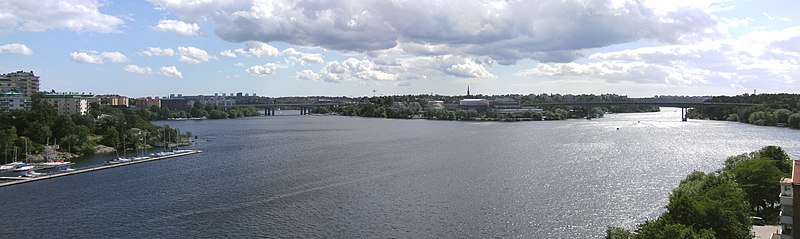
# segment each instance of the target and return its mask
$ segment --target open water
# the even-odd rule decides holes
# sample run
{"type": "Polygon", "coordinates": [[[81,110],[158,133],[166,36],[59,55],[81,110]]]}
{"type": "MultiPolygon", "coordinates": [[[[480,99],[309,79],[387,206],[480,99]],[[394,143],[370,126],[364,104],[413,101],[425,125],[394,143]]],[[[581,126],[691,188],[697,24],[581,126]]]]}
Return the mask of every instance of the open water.
{"type": "Polygon", "coordinates": [[[800,131],[774,127],[762,127],[730,122],[692,120],[680,123],[680,110],[665,108],[660,113],[612,114],[601,119],[536,122],[466,122],[380,119],[332,116],[277,116],[227,120],[157,122],[190,131],[199,137],[193,148],[202,149],[205,153],[0,188],[0,238],[124,237],[129,238],[265,237],[346,238],[510,237],[523,238],[602,238],[607,226],[632,227],[661,213],[671,190],[689,173],[695,170],[710,172],[721,168],[726,157],[755,150],[767,145],[780,145],[795,159],[800,158],[800,131]]]}

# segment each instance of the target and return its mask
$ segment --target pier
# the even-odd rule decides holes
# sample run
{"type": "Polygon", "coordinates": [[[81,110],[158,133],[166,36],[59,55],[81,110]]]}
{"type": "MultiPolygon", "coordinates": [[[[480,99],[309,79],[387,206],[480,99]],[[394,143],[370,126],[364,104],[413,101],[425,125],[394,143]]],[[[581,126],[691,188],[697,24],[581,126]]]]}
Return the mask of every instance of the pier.
{"type": "Polygon", "coordinates": [[[125,166],[169,158],[184,156],[203,152],[200,150],[177,150],[175,153],[151,157],[143,159],[104,165],[99,166],[79,169],[75,169],[74,171],[60,172],[33,177],[0,177],[3,180],[14,180],[12,181],[0,183],[0,187],[15,185],[30,182],[37,181],[71,175],[95,171],[112,168],[125,166]]]}

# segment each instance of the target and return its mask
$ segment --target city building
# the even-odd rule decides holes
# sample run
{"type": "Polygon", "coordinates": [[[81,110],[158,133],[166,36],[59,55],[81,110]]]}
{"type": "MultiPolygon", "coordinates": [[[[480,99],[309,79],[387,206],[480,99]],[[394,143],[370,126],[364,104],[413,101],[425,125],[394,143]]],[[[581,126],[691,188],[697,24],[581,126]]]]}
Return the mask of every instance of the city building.
{"type": "Polygon", "coordinates": [[[0,91],[5,92],[9,91],[13,91],[21,93],[25,96],[30,96],[39,91],[40,84],[39,83],[39,76],[35,76],[33,71],[27,72],[21,71],[17,71],[0,75],[0,91]]]}
{"type": "Polygon", "coordinates": [[[518,101],[510,97],[499,97],[492,101],[492,104],[494,108],[520,108],[520,105],[518,101]]]}
{"type": "Polygon", "coordinates": [[[144,108],[150,108],[152,107],[161,108],[161,101],[160,99],[148,98],[136,98],[134,99],[130,99],[129,102],[131,107],[144,108]]]}
{"type": "Polygon", "coordinates": [[[83,115],[88,113],[90,103],[99,103],[98,99],[92,94],[73,92],[44,92],[41,96],[41,100],[49,104],[56,110],[59,115],[73,115],[78,114],[83,115]]]}
{"type": "Polygon", "coordinates": [[[18,109],[23,110],[29,110],[31,107],[31,99],[29,96],[25,96],[21,93],[10,91],[8,92],[0,93],[0,111],[4,112],[8,112],[12,110],[18,109]]]}
{"type": "MultiPolygon", "coordinates": [[[[794,204],[800,205],[800,197],[793,197],[793,192],[795,189],[800,190],[800,161],[796,160],[793,160],[793,166],[791,178],[782,178],[780,184],[781,189],[780,198],[780,203],[781,207],[780,218],[781,231],[779,235],[779,239],[789,239],[796,238],[793,228],[796,227],[800,228],[800,225],[793,221],[793,214],[800,214],[799,207],[795,209],[794,204]]],[[[774,234],[772,238],[776,238],[774,234]]]]}
{"type": "Polygon", "coordinates": [[[114,107],[129,107],[129,101],[128,97],[117,95],[97,95],[99,96],[95,96],[99,99],[101,105],[106,105],[114,107]]]}
{"type": "Polygon", "coordinates": [[[185,111],[189,109],[190,107],[190,103],[187,99],[183,98],[162,98],[161,101],[161,106],[166,108],[170,110],[171,111],[185,111]]]}
{"type": "Polygon", "coordinates": [[[445,106],[443,101],[433,100],[427,101],[426,108],[433,109],[445,109],[445,106]]]}

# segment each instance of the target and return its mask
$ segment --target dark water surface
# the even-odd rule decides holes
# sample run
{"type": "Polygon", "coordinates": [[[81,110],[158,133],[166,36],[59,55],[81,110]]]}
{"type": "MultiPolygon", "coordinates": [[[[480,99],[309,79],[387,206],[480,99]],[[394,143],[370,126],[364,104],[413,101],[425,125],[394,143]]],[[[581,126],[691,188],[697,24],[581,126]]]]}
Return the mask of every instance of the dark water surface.
{"type": "Polygon", "coordinates": [[[229,120],[158,122],[191,131],[200,137],[195,147],[205,153],[7,187],[0,189],[0,238],[127,237],[131,238],[196,237],[339,237],[347,238],[422,237],[455,237],[592,238],[602,237],[607,226],[631,227],[662,212],[670,191],[692,170],[711,171],[719,169],[726,157],[755,150],[767,145],[780,145],[794,158],[800,157],[800,131],[773,127],[761,127],[729,122],[705,121],[679,122],[680,112],[666,107],[661,113],[607,115],[604,119],[513,123],[375,119],[331,116],[279,116],[229,120]]]}

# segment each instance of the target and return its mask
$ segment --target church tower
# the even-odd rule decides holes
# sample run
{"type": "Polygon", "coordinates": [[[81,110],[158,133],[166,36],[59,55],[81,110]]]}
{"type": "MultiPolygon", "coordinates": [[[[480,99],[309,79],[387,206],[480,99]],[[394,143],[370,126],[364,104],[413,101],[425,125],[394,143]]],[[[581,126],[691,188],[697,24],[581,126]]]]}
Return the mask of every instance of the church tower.
{"type": "Polygon", "coordinates": [[[470,90],[468,85],[467,89],[467,93],[466,96],[470,96],[470,90]]]}

